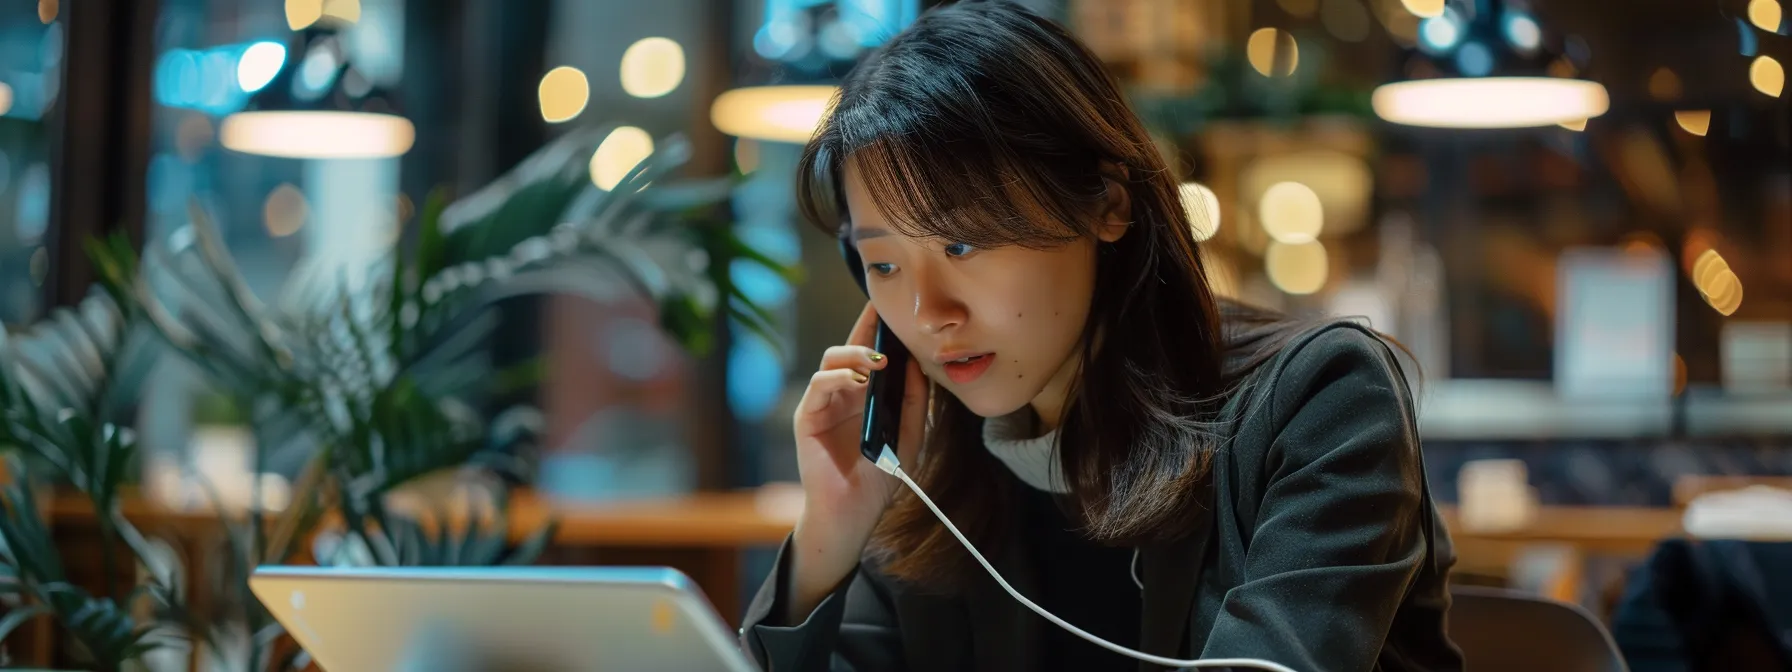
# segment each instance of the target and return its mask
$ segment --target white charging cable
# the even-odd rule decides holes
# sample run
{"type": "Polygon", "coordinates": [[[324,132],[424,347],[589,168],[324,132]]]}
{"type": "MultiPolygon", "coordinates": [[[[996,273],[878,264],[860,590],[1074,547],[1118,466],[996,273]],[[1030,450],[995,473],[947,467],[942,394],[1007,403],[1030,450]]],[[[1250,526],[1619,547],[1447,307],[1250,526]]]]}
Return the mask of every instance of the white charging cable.
{"type": "Polygon", "coordinates": [[[1235,667],[1263,669],[1273,672],[1295,672],[1292,668],[1270,661],[1248,658],[1182,660],[1153,655],[1112,643],[1067,622],[1045,610],[1013,588],[931,500],[917,484],[901,469],[899,461],[889,446],[885,446],[875,464],[882,470],[901,480],[936,516],[998,583],[1006,591],[1016,600],[1052,623],[1092,643],[1119,654],[1154,664],[1176,668],[1212,668],[1235,667]]]}

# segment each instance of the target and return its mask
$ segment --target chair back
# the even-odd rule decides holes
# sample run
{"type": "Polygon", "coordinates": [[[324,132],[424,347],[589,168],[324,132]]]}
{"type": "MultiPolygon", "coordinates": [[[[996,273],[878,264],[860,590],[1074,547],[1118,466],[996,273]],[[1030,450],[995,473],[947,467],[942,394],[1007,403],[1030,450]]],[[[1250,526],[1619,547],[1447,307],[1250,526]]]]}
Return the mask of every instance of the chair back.
{"type": "Polygon", "coordinates": [[[1469,586],[1452,586],[1452,602],[1447,619],[1448,634],[1462,651],[1467,672],[1514,670],[1525,672],[1628,672],[1628,668],[1609,632],[1594,616],[1579,606],[1501,589],[1469,586]]]}

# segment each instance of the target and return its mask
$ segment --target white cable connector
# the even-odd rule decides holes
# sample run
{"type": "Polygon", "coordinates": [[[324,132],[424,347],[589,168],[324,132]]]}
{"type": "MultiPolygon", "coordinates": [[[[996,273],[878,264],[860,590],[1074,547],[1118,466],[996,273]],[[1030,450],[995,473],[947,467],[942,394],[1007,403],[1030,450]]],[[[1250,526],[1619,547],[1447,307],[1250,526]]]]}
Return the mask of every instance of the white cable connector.
{"type": "Polygon", "coordinates": [[[1013,588],[903,470],[893,450],[886,444],[875,463],[879,468],[901,480],[935,515],[1009,595],[1016,600],[1050,622],[1083,639],[1114,652],[1139,660],[1173,668],[1215,668],[1232,667],[1253,668],[1278,672],[1295,672],[1292,668],[1270,661],[1248,658],[1182,660],[1153,655],[1112,643],[1067,622],[1045,610],[1013,588]]]}

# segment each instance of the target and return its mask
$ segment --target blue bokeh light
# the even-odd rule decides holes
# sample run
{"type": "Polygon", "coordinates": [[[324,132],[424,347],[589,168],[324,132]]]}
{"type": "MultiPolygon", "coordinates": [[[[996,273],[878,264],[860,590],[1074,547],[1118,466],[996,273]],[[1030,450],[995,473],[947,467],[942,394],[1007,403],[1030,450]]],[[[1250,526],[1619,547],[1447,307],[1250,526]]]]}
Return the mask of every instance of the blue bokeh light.
{"type": "Polygon", "coordinates": [[[1461,46],[1456,55],[1457,68],[1462,75],[1473,77],[1482,77],[1491,73],[1494,66],[1494,57],[1491,51],[1484,43],[1477,41],[1469,41],[1461,46]]]}
{"type": "Polygon", "coordinates": [[[784,372],[778,353],[762,339],[737,329],[739,335],[731,347],[727,363],[726,390],[729,404],[737,418],[750,422],[762,420],[777,406],[784,382],[784,372]]]}

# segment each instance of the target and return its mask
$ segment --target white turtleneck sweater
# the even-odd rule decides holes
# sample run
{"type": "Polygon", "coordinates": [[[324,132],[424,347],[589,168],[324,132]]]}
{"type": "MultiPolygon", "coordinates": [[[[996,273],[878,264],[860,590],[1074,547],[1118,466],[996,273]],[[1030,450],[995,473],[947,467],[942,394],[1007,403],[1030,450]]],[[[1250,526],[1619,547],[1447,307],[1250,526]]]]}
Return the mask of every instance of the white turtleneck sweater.
{"type": "Polygon", "coordinates": [[[985,419],[983,426],[983,440],[988,451],[1007,466],[1022,481],[1035,489],[1058,494],[1068,494],[1070,490],[1056,452],[1056,430],[1037,435],[1035,415],[1029,406],[1008,415],[985,419]]]}

